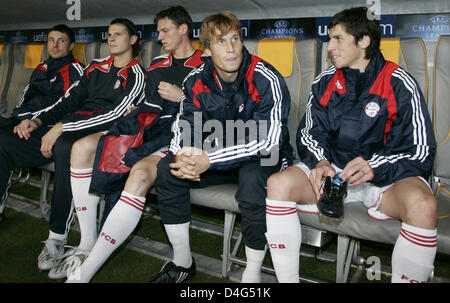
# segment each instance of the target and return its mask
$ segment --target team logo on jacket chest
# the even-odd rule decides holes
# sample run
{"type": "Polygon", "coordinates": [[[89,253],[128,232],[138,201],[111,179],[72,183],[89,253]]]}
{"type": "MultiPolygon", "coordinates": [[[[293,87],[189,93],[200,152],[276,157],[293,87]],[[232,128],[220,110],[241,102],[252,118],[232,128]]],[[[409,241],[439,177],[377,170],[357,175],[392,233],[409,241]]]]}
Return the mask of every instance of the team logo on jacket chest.
{"type": "Polygon", "coordinates": [[[375,102],[370,102],[366,105],[365,110],[366,115],[373,118],[374,117],[378,114],[380,110],[380,106],[375,102]]]}
{"type": "Polygon", "coordinates": [[[115,89],[119,88],[120,84],[121,84],[119,79],[115,82],[114,89],[115,89]]]}

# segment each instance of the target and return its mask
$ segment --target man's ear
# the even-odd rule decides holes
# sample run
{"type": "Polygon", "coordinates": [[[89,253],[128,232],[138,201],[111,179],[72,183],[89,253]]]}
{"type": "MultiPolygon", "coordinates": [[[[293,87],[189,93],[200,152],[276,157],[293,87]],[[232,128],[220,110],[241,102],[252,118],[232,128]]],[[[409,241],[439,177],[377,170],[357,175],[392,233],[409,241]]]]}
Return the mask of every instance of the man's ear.
{"type": "Polygon", "coordinates": [[[211,52],[209,48],[205,49],[204,48],[204,52],[205,56],[211,56],[211,52]]]}
{"type": "Polygon", "coordinates": [[[179,26],[180,30],[182,30],[182,34],[187,34],[188,32],[188,28],[187,24],[184,23],[179,26]]]}
{"type": "Polygon", "coordinates": [[[133,45],[137,43],[138,39],[137,35],[132,35],[130,39],[131,45],[133,45]]]}
{"type": "Polygon", "coordinates": [[[362,49],[366,49],[370,46],[371,40],[371,39],[368,35],[364,35],[358,42],[358,44],[362,49]]]}
{"type": "Polygon", "coordinates": [[[74,48],[75,44],[76,43],[72,42],[69,47],[69,49],[71,52],[74,48]]]}

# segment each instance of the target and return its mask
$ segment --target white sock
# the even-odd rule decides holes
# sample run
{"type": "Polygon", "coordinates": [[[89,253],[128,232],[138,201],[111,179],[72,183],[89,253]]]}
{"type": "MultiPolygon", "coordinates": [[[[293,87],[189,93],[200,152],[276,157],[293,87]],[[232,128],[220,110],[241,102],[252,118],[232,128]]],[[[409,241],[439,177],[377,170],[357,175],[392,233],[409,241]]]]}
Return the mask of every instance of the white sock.
{"type": "Polygon", "coordinates": [[[430,230],[411,226],[403,222],[400,234],[395,244],[392,256],[392,283],[423,283],[427,282],[434,268],[434,259],[436,254],[437,236],[437,229],[430,230]]]}
{"type": "Polygon", "coordinates": [[[53,232],[50,230],[49,231],[49,235],[48,239],[52,239],[62,241],[66,240],[66,235],[62,234],[60,234],[53,232]]]}
{"type": "Polygon", "coordinates": [[[97,271],[114,251],[124,242],[133,231],[139,222],[144,206],[146,199],[145,197],[139,197],[123,191],[119,200],[109,214],[105,222],[98,238],[88,257],[82,265],[80,270],[77,275],[69,276],[68,281],[77,279],[77,282],[89,282],[97,271]]]}
{"type": "Polygon", "coordinates": [[[174,255],[173,256],[173,262],[177,265],[185,268],[189,268],[192,264],[192,258],[189,241],[189,230],[190,222],[180,224],[165,224],[164,226],[170,242],[172,246],[174,255]]]}
{"type": "Polygon", "coordinates": [[[296,202],[286,201],[279,201],[266,199],[266,219],[267,229],[266,236],[277,278],[280,283],[299,283],[299,267],[300,249],[302,237],[300,222],[297,213],[296,202]]]}
{"type": "Polygon", "coordinates": [[[89,194],[89,190],[92,174],[92,168],[80,169],[70,168],[72,192],[74,204],[80,228],[81,237],[80,241],[79,248],[85,250],[90,250],[94,245],[98,235],[97,232],[97,208],[100,197],[97,195],[89,194]]]}
{"type": "Polygon", "coordinates": [[[246,267],[243,273],[241,281],[243,283],[261,283],[261,268],[264,261],[265,255],[267,249],[261,250],[256,250],[249,247],[245,245],[246,261],[246,267]]]}

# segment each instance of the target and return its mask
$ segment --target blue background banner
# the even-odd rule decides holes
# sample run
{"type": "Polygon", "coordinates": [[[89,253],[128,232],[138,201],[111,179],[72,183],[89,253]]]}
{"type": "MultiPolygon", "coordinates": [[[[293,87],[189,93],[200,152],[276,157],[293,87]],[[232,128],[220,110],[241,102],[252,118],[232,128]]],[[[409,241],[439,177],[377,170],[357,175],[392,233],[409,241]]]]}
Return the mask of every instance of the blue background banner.
{"type": "MultiPolygon", "coordinates": [[[[396,15],[381,15],[379,20],[380,24],[380,28],[382,37],[396,37],[396,15]]],[[[316,29],[315,33],[316,37],[320,39],[324,42],[326,42],[329,40],[328,33],[328,26],[331,20],[331,17],[317,17],[316,20],[316,29]]]]}
{"type": "Polygon", "coordinates": [[[298,39],[302,39],[311,38],[315,37],[315,28],[316,18],[288,18],[286,19],[275,19],[253,20],[250,21],[250,38],[255,39],[270,38],[293,37],[297,37],[298,39]]]}
{"type": "Polygon", "coordinates": [[[398,36],[407,38],[410,37],[421,37],[425,41],[436,41],[440,35],[450,35],[450,14],[426,14],[422,15],[397,15],[396,31],[398,36]]]}
{"type": "MultiPolygon", "coordinates": [[[[148,24],[142,26],[142,40],[157,40],[158,36],[157,27],[155,24],[148,24]]],[[[248,38],[249,28],[249,20],[241,20],[243,38],[246,39],[248,38]]],[[[199,30],[202,22],[194,22],[193,25],[193,40],[198,40],[199,38],[199,30]]]]}
{"type": "MultiPolygon", "coordinates": [[[[316,18],[296,18],[274,19],[252,20],[241,20],[242,27],[242,31],[244,39],[254,39],[284,37],[296,37],[299,39],[314,38],[316,37],[327,43],[328,39],[328,27],[331,17],[320,17],[316,18]]],[[[450,35],[450,13],[444,13],[440,14],[420,14],[398,15],[380,15],[380,26],[383,37],[398,37],[402,38],[415,37],[420,37],[425,41],[436,41],[440,35],[450,35]]],[[[18,30],[0,31],[0,42],[20,43],[39,42],[43,42],[47,41],[47,29],[34,29],[32,30],[18,30]]],[[[108,26],[102,26],[98,27],[90,27],[74,28],[77,42],[102,42],[107,41],[107,32],[108,26]]],[[[155,24],[146,24],[144,25],[137,25],[139,35],[142,40],[157,40],[158,35],[155,24]]],[[[194,40],[198,40],[199,29],[202,22],[194,22],[194,40]]]]}

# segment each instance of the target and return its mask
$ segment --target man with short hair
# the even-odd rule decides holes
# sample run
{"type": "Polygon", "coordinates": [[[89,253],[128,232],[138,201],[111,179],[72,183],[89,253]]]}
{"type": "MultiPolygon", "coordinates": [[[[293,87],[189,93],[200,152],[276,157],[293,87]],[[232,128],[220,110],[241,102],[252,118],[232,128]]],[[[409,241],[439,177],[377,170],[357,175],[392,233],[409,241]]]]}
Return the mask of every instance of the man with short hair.
{"type": "MultiPolygon", "coordinates": [[[[35,113],[42,109],[54,104],[69,88],[74,82],[78,81],[83,73],[84,65],[74,58],[72,52],[75,41],[75,37],[71,28],[63,24],[59,24],[50,29],[47,34],[47,46],[49,58],[37,66],[32,73],[28,84],[25,88],[24,93],[14,109],[10,118],[0,117],[0,156],[2,160],[0,172],[0,220],[2,219],[5,205],[8,195],[8,189],[11,183],[11,176],[14,169],[40,165],[39,163],[34,163],[35,159],[31,159],[28,151],[29,141],[21,140],[17,134],[17,125],[23,120],[31,118],[35,113]],[[15,155],[12,160],[8,155],[10,152],[15,155]]],[[[42,164],[47,161],[42,159],[42,164]]]]}
{"type": "Polygon", "coordinates": [[[143,99],[145,82],[144,77],[144,72],[135,58],[139,51],[138,44],[139,40],[136,27],[129,19],[117,18],[112,21],[108,29],[108,45],[111,56],[101,59],[95,59],[87,66],[81,79],[73,84],[57,102],[33,114],[32,118],[24,120],[15,128],[20,146],[21,154],[14,148],[2,146],[0,155],[4,157],[2,165],[17,165],[17,158],[26,163],[25,167],[42,165],[54,161],[55,165],[54,187],[52,197],[49,225],[49,235],[38,258],[38,269],[43,270],[50,270],[62,257],[73,217],[72,194],[70,180],[70,154],[73,143],[77,140],[90,134],[108,130],[116,119],[123,115],[129,107],[137,104],[143,99]]]}
{"type": "Polygon", "coordinates": [[[385,60],[379,49],[381,37],[378,20],[367,20],[367,7],[345,9],[334,16],[330,21],[328,49],[334,65],[318,76],[313,84],[306,112],[298,127],[297,142],[301,162],[271,177],[268,182],[267,195],[267,237],[276,274],[279,282],[299,282],[299,251],[301,243],[301,228],[296,210],[319,213],[316,203],[323,197],[322,179],[326,177],[337,177],[348,182],[347,195],[343,202],[362,201],[368,209],[368,215],[380,220],[391,218],[402,221],[401,231],[392,253],[392,282],[426,282],[432,272],[437,240],[437,203],[426,180],[432,167],[436,144],[425,100],[415,79],[396,64],[385,60]],[[277,249],[282,244],[284,249],[277,249]]]}
{"type": "Polygon", "coordinates": [[[203,52],[193,48],[191,41],[193,30],[192,20],[185,8],[176,5],[157,13],[154,21],[157,25],[158,39],[168,54],[154,58],[146,73],[146,99],[138,108],[119,120],[115,126],[102,138],[86,137],[75,143],[71,155],[72,186],[81,232],[81,239],[79,247],[89,247],[90,254],[84,261],[82,256],[76,254],[60,264],[62,268],[67,268],[67,282],[89,282],[94,275],[111,254],[128,238],[140,220],[149,189],[153,186],[159,161],[166,156],[171,137],[171,126],[178,111],[182,93],[181,88],[184,78],[196,67],[204,62],[200,59],[203,52]],[[112,204],[105,207],[111,208],[97,239],[95,207],[89,207],[88,211],[78,212],[88,205],[97,205],[99,197],[103,193],[116,197],[112,204]],[[106,165],[113,157],[117,165],[106,165]],[[117,149],[125,151],[122,153],[114,153],[117,149]],[[142,140],[136,140],[140,135],[142,135],[142,140]],[[133,141],[131,145],[126,144],[133,141]]]}
{"type": "Polygon", "coordinates": [[[287,119],[290,106],[290,96],[283,78],[273,66],[259,58],[250,54],[243,45],[240,20],[230,12],[224,12],[204,18],[200,31],[200,40],[207,56],[206,62],[186,78],[183,85],[183,96],[180,111],[172,128],[173,136],[168,156],[162,159],[158,165],[158,175],[155,183],[161,217],[174,253],[173,260],[165,264],[153,281],[157,283],[179,283],[191,279],[195,273],[195,263],[190,250],[189,239],[189,228],[191,216],[189,189],[193,187],[202,187],[215,184],[238,183],[238,190],[236,195],[242,215],[242,226],[243,238],[246,248],[247,265],[242,278],[242,282],[261,282],[261,268],[266,251],[265,188],[267,178],[291,161],[293,154],[288,138],[287,119]],[[231,123],[235,125],[247,125],[242,133],[237,129],[238,135],[234,137],[235,127],[230,131],[225,127],[231,123]],[[215,127],[214,137],[211,129],[206,131],[207,125],[215,127]],[[207,133],[195,132],[204,129],[207,133]],[[196,146],[198,140],[203,146],[196,146]],[[270,153],[276,159],[266,156],[270,153]]]}

